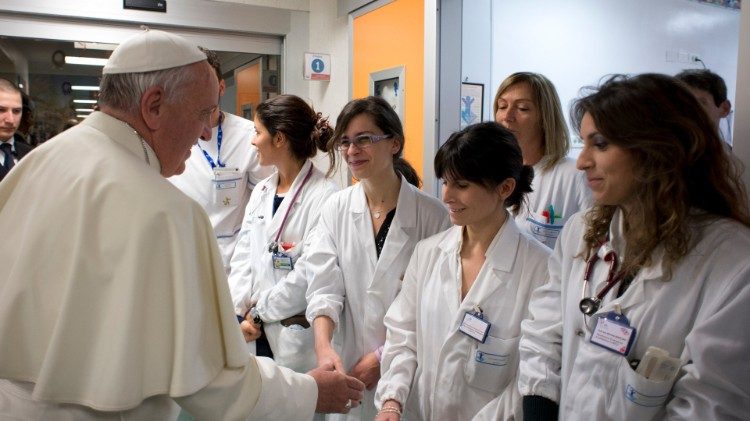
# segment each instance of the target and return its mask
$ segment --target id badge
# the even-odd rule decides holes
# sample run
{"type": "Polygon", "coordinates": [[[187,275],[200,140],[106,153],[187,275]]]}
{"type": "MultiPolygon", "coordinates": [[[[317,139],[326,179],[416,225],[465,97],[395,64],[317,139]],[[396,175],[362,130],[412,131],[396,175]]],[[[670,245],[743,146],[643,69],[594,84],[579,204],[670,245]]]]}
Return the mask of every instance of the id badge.
{"type": "Polygon", "coordinates": [[[293,268],[292,257],[285,254],[281,252],[277,252],[272,254],[273,269],[292,270],[293,268]]]}
{"type": "Polygon", "coordinates": [[[236,170],[216,169],[214,172],[214,179],[212,180],[213,188],[213,204],[219,206],[230,207],[237,206],[242,195],[242,190],[243,180],[240,172],[236,170]]]}
{"type": "Polygon", "coordinates": [[[466,312],[462,321],[459,327],[459,331],[473,338],[481,343],[485,343],[491,324],[483,319],[481,314],[477,314],[470,312],[466,312]]]}
{"type": "Polygon", "coordinates": [[[629,354],[636,337],[636,328],[629,325],[629,321],[624,315],[613,312],[609,312],[604,316],[596,319],[596,324],[590,338],[590,342],[613,352],[626,356],[629,354]]]}

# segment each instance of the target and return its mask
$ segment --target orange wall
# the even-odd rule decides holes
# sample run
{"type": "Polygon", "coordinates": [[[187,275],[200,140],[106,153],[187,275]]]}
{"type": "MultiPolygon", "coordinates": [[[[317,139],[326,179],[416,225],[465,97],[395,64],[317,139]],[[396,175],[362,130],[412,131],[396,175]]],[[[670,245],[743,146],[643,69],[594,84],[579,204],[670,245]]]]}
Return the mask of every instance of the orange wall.
{"type": "Polygon", "coordinates": [[[235,73],[235,77],[237,89],[236,98],[236,115],[243,116],[242,105],[250,103],[253,105],[252,109],[254,114],[255,109],[261,101],[260,65],[259,61],[235,73]]]}
{"type": "Polygon", "coordinates": [[[406,138],[404,156],[422,177],[423,159],[423,119],[424,109],[423,105],[424,91],[423,79],[424,73],[424,1],[410,0],[397,0],[353,20],[353,98],[360,98],[369,95],[369,75],[374,72],[404,65],[405,106],[403,121],[406,138]]]}

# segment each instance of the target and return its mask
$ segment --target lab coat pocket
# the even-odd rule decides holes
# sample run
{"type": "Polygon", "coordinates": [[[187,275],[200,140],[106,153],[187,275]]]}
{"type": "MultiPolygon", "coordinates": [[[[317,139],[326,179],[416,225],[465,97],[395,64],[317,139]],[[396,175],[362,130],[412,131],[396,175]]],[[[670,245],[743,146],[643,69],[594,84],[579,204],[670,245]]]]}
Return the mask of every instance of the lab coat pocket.
{"type": "Polygon", "coordinates": [[[617,380],[613,390],[612,403],[609,408],[609,416],[621,418],[623,414],[628,414],[626,419],[639,420],[659,419],[663,418],[666,403],[675,380],[669,381],[656,382],[645,378],[630,367],[626,358],[620,358],[617,380]]]}
{"type": "Polygon", "coordinates": [[[487,336],[485,343],[477,343],[472,348],[472,352],[467,362],[465,375],[468,385],[493,393],[500,393],[514,377],[517,370],[517,359],[520,336],[510,339],[503,339],[491,336],[487,336]]]}
{"type": "Polygon", "coordinates": [[[562,219],[552,223],[543,222],[542,217],[537,214],[532,214],[527,217],[527,220],[529,231],[533,237],[550,248],[554,248],[557,239],[563,227],[564,222],[562,219]]]}
{"type": "Polygon", "coordinates": [[[299,325],[292,325],[288,327],[282,327],[279,331],[279,336],[277,349],[274,349],[274,358],[278,364],[289,368],[298,372],[306,372],[315,367],[317,362],[314,350],[313,332],[311,328],[306,329],[299,325]]]}
{"type": "Polygon", "coordinates": [[[215,171],[213,182],[213,205],[225,207],[239,206],[242,195],[246,188],[246,179],[242,177],[239,171],[215,171]]]}

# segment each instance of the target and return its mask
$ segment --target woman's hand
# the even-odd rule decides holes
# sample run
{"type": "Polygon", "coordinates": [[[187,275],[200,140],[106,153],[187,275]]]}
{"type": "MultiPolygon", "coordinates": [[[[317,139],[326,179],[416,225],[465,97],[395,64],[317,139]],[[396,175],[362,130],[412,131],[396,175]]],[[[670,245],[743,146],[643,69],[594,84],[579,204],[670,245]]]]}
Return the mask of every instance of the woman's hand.
{"type": "Polygon", "coordinates": [[[382,407],[375,419],[377,421],[400,421],[401,413],[402,409],[400,403],[395,400],[390,399],[384,402],[382,407]]]}
{"type": "Polygon", "coordinates": [[[261,335],[261,328],[260,324],[255,324],[252,319],[252,316],[248,313],[245,319],[240,323],[240,327],[246,342],[251,342],[257,340],[261,335]]]}
{"type": "Polygon", "coordinates": [[[360,359],[354,366],[349,374],[363,382],[368,390],[372,390],[377,384],[380,378],[380,363],[375,353],[371,352],[360,358],[360,359]]]}
{"type": "Polygon", "coordinates": [[[318,367],[324,367],[328,365],[333,366],[335,371],[337,371],[343,374],[347,374],[343,366],[343,363],[340,357],[333,348],[334,347],[330,346],[324,347],[316,348],[316,353],[317,357],[318,367]]]}

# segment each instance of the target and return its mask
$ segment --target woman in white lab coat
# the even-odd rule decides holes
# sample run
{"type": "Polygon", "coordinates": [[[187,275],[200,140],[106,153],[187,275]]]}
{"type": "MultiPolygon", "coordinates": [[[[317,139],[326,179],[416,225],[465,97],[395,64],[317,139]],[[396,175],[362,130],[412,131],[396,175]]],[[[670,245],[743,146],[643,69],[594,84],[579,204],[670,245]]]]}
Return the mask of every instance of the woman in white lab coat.
{"type": "Polygon", "coordinates": [[[526,72],[518,72],[507,77],[498,88],[493,104],[496,121],[512,131],[517,139],[523,155],[524,164],[534,167],[533,191],[527,195],[527,202],[515,217],[518,225],[549,247],[554,248],[555,242],[564,224],[575,213],[591,206],[591,193],[583,173],[575,168],[575,160],[567,156],[570,149],[570,140],[557,92],[551,81],[541,74],[526,72]]]}
{"type": "Polygon", "coordinates": [[[667,75],[645,74],[630,78],[614,77],[574,105],[573,116],[584,144],[577,166],[586,172],[596,205],[589,212],[576,214],[564,229],[549,264],[550,282],[535,292],[530,305],[532,317],[522,324],[521,357],[519,388],[524,397],[524,412],[526,420],[545,419],[558,415],[567,420],[687,420],[746,419],[750,405],[750,334],[748,312],[750,305],[750,225],[746,192],[734,163],[727,154],[716,128],[688,89],[667,75]]]}
{"type": "Polygon", "coordinates": [[[413,183],[418,183],[416,173],[401,156],[404,146],[404,133],[399,117],[385,100],[375,97],[354,100],[347,104],[338,117],[332,144],[339,152],[358,183],[334,195],[323,207],[306,262],[309,283],[307,316],[315,331],[315,347],[319,365],[332,364],[337,370],[348,373],[364,382],[368,388],[361,406],[348,414],[352,419],[373,420],[376,414],[373,400],[374,388],[380,376],[380,352],[385,340],[383,317],[399,290],[409,258],[417,242],[447,228],[449,223],[446,210],[440,201],[420,191],[413,183]]]}
{"type": "Polygon", "coordinates": [[[546,281],[549,249],[519,229],[507,208],[518,210],[530,188],[533,171],[530,166],[524,166],[518,144],[512,133],[497,123],[490,122],[474,125],[452,135],[438,151],[435,160],[435,173],[443,182],[443,200],[447,205],[453,228],[424,240],[417,245],[406,272],[403,288],[386,315],[387,338],[383,353],[382,376],[377,389],[376,404],[380,409],[378,420],[399,420],[402,410],[405,418],[424,420],[467,420],[471,419],[504,420],[521,419],[521,397],[516,386],[521,321],[528,316],[528,302],[532,291],[546,281]]]}
{"type": "MultiPolygon", "coordinates": [[[[318,219],[322,203],[336,191],[335,185],[320,171],[315,168],[310,159],[316,154],[317,146],[324,151],[333,131],[325,119],[300,98],[292,95],[281,95],[263,102],[256,108],[254,120],[257,134],[251,143],[256,147],[261,164],[276,166],[276,172],[256,186],[247,206],[238,242],[231,261],[229,283],[235,309],[247,341],[253,345],[260,335],[260,326],[252,320],[261,321],[272,355],[277,363],[300,372],[306,372],[316,366],[312,331],[304,317],[307,285],[303,265],[298,259],[306,250],[309,233],[318,219]]],[[[257,348],[258,354],[269,355],[257,348]]]]}

